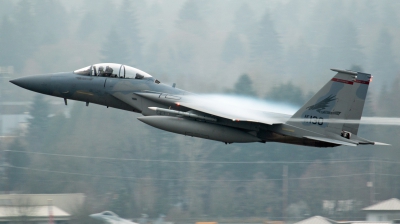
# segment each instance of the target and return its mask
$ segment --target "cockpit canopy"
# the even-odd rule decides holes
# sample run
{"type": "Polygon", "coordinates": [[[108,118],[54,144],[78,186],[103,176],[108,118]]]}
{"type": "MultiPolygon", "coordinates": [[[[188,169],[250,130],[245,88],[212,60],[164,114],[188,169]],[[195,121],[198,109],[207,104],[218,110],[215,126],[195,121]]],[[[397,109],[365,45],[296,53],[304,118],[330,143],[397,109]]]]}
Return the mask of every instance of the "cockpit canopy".
{"type": "Polygon", "coordinates": [[[110,63],[99,63],[101,64],[96,64],[79,69],[74,71],[75,74],[90,76],[99,76],[116,78],[139,79],[147,78],[151,78],[152,76],[147,73],[135,68],[128,66],[120,64],[110,63]]]}

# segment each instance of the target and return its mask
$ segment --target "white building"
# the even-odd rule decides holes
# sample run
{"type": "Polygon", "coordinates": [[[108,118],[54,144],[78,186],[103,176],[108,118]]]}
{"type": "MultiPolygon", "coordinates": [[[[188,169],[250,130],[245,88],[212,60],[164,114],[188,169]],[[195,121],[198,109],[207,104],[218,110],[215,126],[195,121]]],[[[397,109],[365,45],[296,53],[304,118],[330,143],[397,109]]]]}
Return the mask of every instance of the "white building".
{"type": "MultiPolygon", "coordinates": [[[[387,221],[400,220],[400,200],[396,198],[393,198],[388,200],[382,201],[378,203],[367,207],[362,210],[367,212],[366,219],[368,221],[387,221]]],[[[395,221],[392,223],[400,223],[395,221]]]]}
{"type": "Polygon", "coordinates": [[[400,223],[400,222],[392,221],[337,221],[333,220],[320,216],[316,216],[294,223],[295,224],[393,224],[400,223]]]}
{"type": "Polygon", "coordinates": [[[367,207],[362,210],[367,212],[366,221],[336,221],[323,217],[319,216],[315,216],[295,223],[293,224],[395,224],[400,223],[400,200],[396,198],[392,198],[367,207]]]}
{"type": "Polygon", "coordinates": [[[0,206],[0,223],[17,223],[42,224],[48,224],[51,218],[54,224],[67,224],[70,219],[71,215],[55,206],[0,206]]]}
{"type": "Polygon", "coordinates": [[[337,222],[321,216],[314,216],[307,219],[294,223],[295,224],[337,224],[337,222]]]}
{"type": "Polygon", "coordinates": [[[85,197],[84,194],[76,193],[78,194],[0,194],[0,224],[5,223],[10,224],[14,222],[21,222],[33,224],[48,224],[51,218],[55,224],[67,224],[71,218],[71,214],[81,208],[84,202],[85,197]]]}

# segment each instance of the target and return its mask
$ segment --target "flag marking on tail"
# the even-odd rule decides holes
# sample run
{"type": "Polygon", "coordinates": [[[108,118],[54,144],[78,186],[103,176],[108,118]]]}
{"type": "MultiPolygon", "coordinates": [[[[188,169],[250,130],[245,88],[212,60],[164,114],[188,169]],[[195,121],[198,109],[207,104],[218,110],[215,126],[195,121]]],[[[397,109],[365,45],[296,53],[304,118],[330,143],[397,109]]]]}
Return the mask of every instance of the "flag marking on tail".
{"type": "Polygon", "coordinates": [[[336,78],[332,78],[332,81],[343,83],[351,85],[353,85],[353,81],[350,81],[336,78]]]}
{"type": "Polygon", "coordinates": [[[354,81],[357,83],[369,85],[370,81],[358,80],[358,79],[354,81]]]}

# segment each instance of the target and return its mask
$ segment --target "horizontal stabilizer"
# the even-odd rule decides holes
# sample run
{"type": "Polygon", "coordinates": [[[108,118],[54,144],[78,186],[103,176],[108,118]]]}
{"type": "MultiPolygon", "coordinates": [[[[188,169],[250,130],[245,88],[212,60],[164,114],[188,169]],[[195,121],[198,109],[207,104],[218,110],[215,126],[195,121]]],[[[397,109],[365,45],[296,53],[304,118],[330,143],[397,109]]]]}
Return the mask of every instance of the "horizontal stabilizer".
{"type": "Polygon", "coordinates": [[[357,144],[353,143],[351,143],[343,141],[333,139],[321,137],[308,136],[304,136],[304,138],[320,141],[325,142],[341,145],[353,146],[357,146],[357,144]]]}

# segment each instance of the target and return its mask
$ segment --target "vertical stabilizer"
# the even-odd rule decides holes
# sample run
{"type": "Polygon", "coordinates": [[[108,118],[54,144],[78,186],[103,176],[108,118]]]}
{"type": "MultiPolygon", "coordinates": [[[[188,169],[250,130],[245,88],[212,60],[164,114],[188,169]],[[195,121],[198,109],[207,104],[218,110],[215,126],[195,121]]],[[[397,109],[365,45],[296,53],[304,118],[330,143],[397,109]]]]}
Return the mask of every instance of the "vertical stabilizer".
{"type": "Polygon", "coordinates": [[[340,135],[344,130],[356,134],[358,130],[358,124],[348,124],[344,125],[344,122],[329,122],[329,119],[360,119],[362,112],[368,87],[369,81],[371,75],[363,73],[336,69],[332,69],[330,70],[338,72],[331,80],[308,101],[302,108],[297,111],[287,123],[288,124],[321,134],[331,133],[340,135]]]}
{"type": "MultiPolygon", "coordinates": [[[[353,84],[354,98],[353,102],[350,107],[345,119],[348,120],[360,120],[361,118],[365,102],[370,81],[371,81],[372,76],[369,74],[358,72],[357,77],[353,84]]],[[[343,126],[343,130],[351,133],[356,134],[358,133],[359,123],[345,123],[343,126]]]]}

